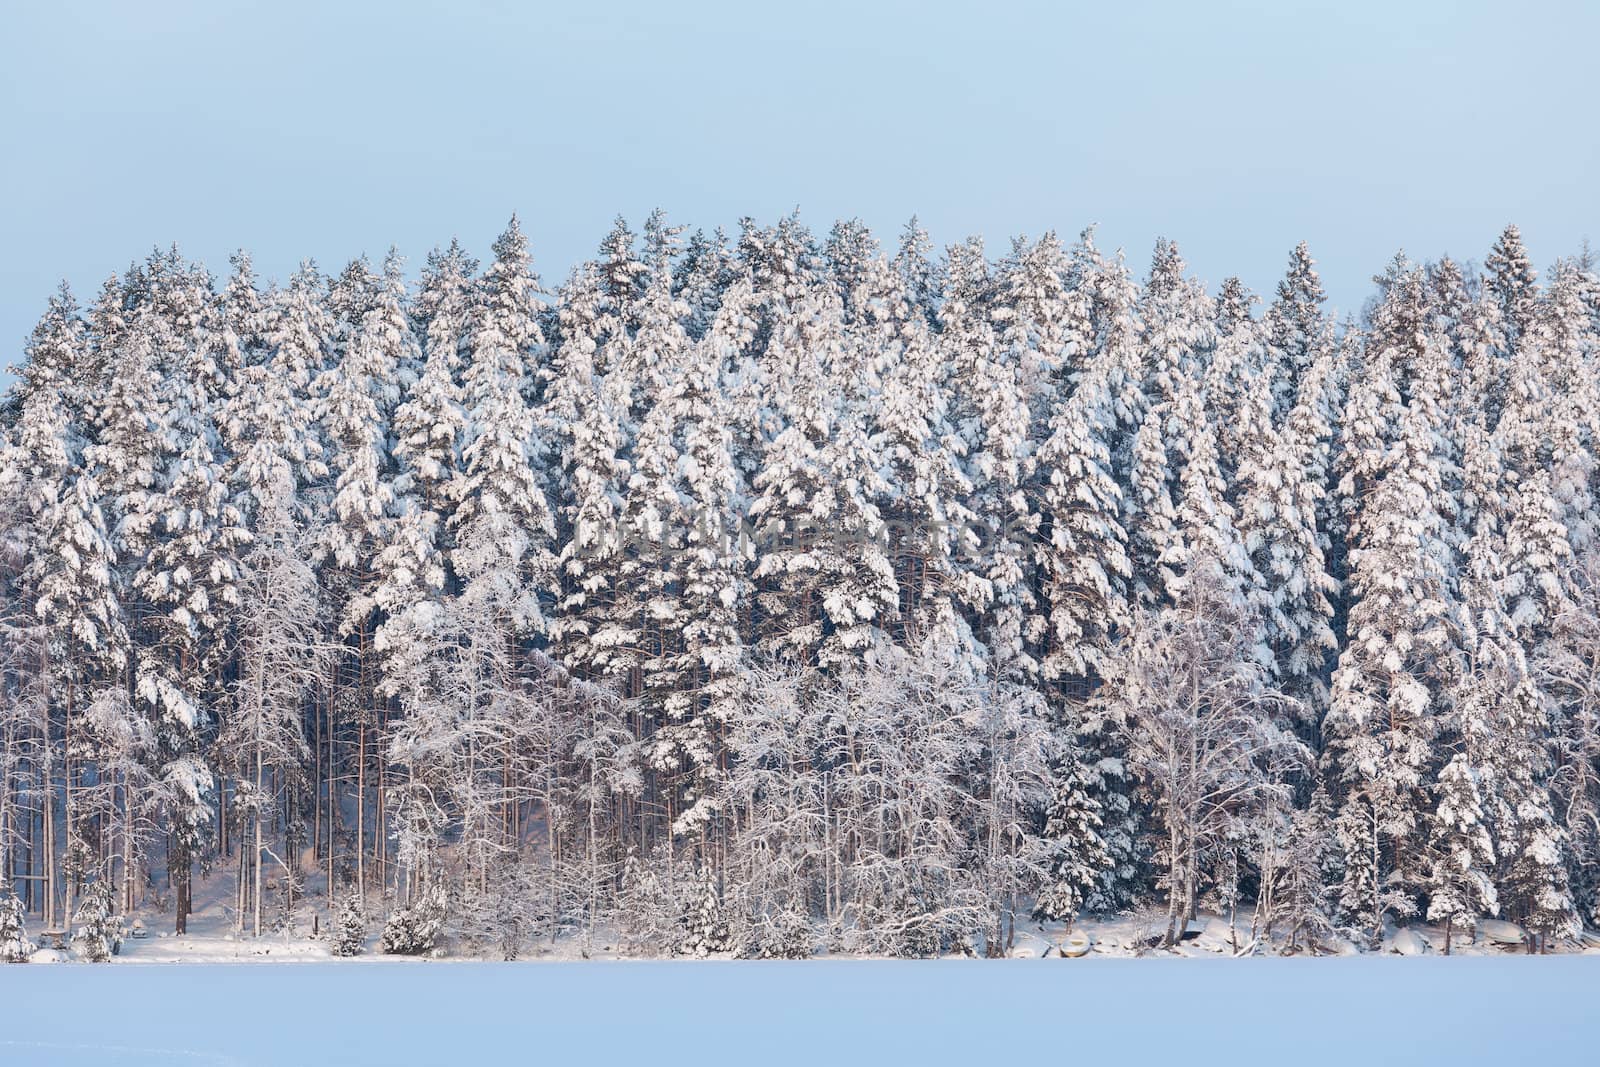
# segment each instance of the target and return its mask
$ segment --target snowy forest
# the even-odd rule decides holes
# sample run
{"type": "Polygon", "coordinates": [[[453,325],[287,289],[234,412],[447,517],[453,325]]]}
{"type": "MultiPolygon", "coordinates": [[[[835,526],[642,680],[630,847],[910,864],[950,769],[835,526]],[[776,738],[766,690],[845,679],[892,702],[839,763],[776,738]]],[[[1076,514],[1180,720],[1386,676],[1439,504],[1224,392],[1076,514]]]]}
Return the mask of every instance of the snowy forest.
{"type": "Polygon", "coordinates": [[[1475,263],[1392,259],[1359,317],[1334,322],[1303,243],[1270,298],[1196,280],[1168,240],[1137,270],[1093,237],[1018,239],[997,256],[974,238],[937,252],[915,221],[886,246],[855,220],[814,235],[798,217],[693,235],[656,212],[635,234],[622,219],[559,287],[542,283],[515,218],[482,263],[452,242],[409,276],[400,255],[264,282],[241,251],[225,277],[159,250],[80,302],[63,284],[28,340],[0,419],[0,939],[142,913],[184,933],[198,885],[226,885],[229,920],[243,938],[317,920],[342,939],[371,925],[386,952],[524,955],[541,943],[614,939],[635,955],[1005,955],[1019,922],[1148,912],[1168,945],[1202,909],[1230,914],[1272,951],[1313,951],[1340,938],[1371,949],[1398,923],[1431,922],[1465,940],[1488,917],[1520,923],[1537,947],[1559,948],[1600,919],[1600,273],[1587,251],[1536,272],[1514,226],[1475,263]]]}

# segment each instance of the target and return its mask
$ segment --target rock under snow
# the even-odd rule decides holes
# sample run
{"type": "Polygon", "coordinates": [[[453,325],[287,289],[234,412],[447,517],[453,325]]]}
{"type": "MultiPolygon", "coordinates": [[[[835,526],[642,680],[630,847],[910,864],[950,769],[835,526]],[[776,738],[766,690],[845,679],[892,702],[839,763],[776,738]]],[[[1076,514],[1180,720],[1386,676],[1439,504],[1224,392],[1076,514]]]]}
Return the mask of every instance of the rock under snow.
{"type": "Polygon", "coordinates": [[[1064,958],[1079,958],[1088,954],[1093,946],[1093,939],[1085,930],[1074,930],[1058,946],[1058,951],[1064,958]]]}
{"type": "Polygon", "coordinates": [[[1324,949],[1330,954],[1337,956],[1357,956],[1361,954],[1359,947],[1349,939],[1337,936],[1333,936],[1324,939],[1322,943],[1324,949]]]}
{"type": "Polygon", "coordinates": [[[1430,943],[1424,935],[1409,927],[1400,929],[1396,932],[1390,944],[1390,951],[1405,956],[1419,956],[1427,954],[1430,950],[1430,943]]]}
{"type": "Polygon", "coordinates": [[[1509,921],[1497,919],[1480,919],[1477,924],[1477,933],[1491,943],[1505,945],[1526,943],[1528,933],[1519,925],[1509,921]]]}
{"type": "Polygon", "coordinates": [[[1015,941],[1009,953],[1012,958],[1031,959],[1045,957],[1052,947],[1050,941],[1025,931],[1019,931],[1016,935],[1015,941]]]}

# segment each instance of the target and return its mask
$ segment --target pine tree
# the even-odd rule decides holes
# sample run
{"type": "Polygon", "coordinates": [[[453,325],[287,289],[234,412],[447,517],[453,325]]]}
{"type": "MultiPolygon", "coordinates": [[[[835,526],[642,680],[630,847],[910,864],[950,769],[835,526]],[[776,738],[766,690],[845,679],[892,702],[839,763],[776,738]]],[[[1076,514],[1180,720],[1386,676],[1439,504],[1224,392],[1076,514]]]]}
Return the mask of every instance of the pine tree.
{"type": "Polygon", "coordinates": [[[1446,934],[1445,953],[1449,954],[1453,929],[1473,930],[1479,916],[1495,914],[1498,905],[1490,874],[1495,859],[1476,773],[1460,753],[1439,772],[1436,806],[1432,814],[1432,850],[1426,884],[1429,901],[1426,917],[1432,922],[1444,922],[1446,934]]]}
{"type": "Polygon", "coordinates": [[[1549,751],[1549,723],[1542,696],[1525,673],[1518,655],[1506,656],[1493,689],[1501,703],[1496,742],[1500,773],[1498,781],[1502,816],[1498,830],[1499,894],[1507,909],[1524,923],[1540,948],[1547,938],[1571,935],[1581,927],[1571,889],[1568,862],[1569,838],[1557,819],[1551,793],[1553,767],[1549,751]]]}
{"type": "Polygon", "coordinates": [[[630,851],[625,862],[618,908],[623,926],[623,939],[626,950],[633,954],[650,956],[665,952],[676,954],[681,944],[682,932],[677,904],[669,887],[663,884],[654,864],[642,861],[636,851],[630,851]]]}
{"type": "Polygon", "coordinates": [[[1171,587],[1172,573],[1169,564],[1181,551],[1172,488],[1173,481],[1164,424],[1169,417],[1170,406],[1162,405],[1147,412],[1132,441],[1132,466],[1127,506],[1131,548],[1130,561],[1136,602],[1142,606],[1153,606],[1161,602],[1171,587]]]}
{"type": "Polygon", "coordinates": [[[543,448],[521,389],[528,362],[544,344],[533,308],[539,282],[532,272],[525,241],[514,218],[495,246],[496,261],[486,270],[478,325],[472,339],[472,361],[467,373],[466,390],[472,428],[462,446],[462,473],[451,489],[456,507],[451,519],[454,537],[453,567],[463,583],[463,598],[512,634],[537,632],[545,626],[540,595],[553,588],[555,522],[534,465],[543,448]]]}
{"type": "Polygon", "coordinates": [[[1102,371],[1091,369],[1070,399],[1060,404],[1051,423],[1051,435],[1040,448],[1039,461],[1047,479],[1040,508],[1050,540],[1040,548],[1040,570],[1049,607],[1050,651],[1044,662],[1046,677],[1092,679],[1098,674],[1100,661],[1129,620],[1126,585],[1132,574],[1126,551],[1127,536],[1119,520],[1122,493],[1110,469],[1111,458],[1106,439],[1110,428],[1109,397],[1102,371]]]}
{"type": "Polygon", "coordinates": [[[1176,538],[1159,561],[1167,572],[1166,591],[1170,600],[1177,601],[1197,566],[1203,563],[1216,567],[1226,598],[1237,603],[1247,603],[1260,584],[1234,523],[1235,511],[1228,501],[1218,453],[1216,433],[1206,409],[1200,382],[1192,377],[1184,379],[1174,404],[1172,429],[1182,461],[1178,472],[1174,519],[1176,538]]]}
{"type": "Polygon", "coordinates": [[[366,931],[366,922],[360,894],[352,887],[342,895],[337,919],[330,942],[330,951],[337,957],[351,957],[361,954],[365,947],[366,931]]]}
{"type": "Polygon", "coordinates": [[[78,954],[88,962],[99,963],[109,962],[112,956],[119,952],[122,938],[122,916],[117,914],[113,888],[108,880],[102,878],[92,882],[81,899],[76,919],[81,925],[73,938],[78,954]]]}
{"type": "Polygon", "coordinates": [[[613,673],[613,652],[620,644],[606,621],[613,602],[625,542],[619,518],[629,471],[625,451],[629,401],[620,374],[605,375],[596,360],[605,337],[621,327],[605,308],[599,273],[591,266],[576,271],[561,293],[561,341],[554,359],[544,418],[562,458],[562,547],[559,562],[563,583],[562,594],[550,632],[567,666],[585,675],[613,673]]]}
{"type": "Polygon", "coordinates": [[[1143,342],[1146,351],[1145,392],[1153,404],[1174,402],[1185,377],[1204,377],[1218,339],[1211,299],[1197,283],[1185,276],[1186,266],[1175,244],[1164,239],[1157,241],[1149,276],[1140,299],[1140,311],[1145,327],[1143,342]]]}
{"type": "Polygon", "coordinates": [[[275,298],[267,313],[268,325],[264,340],[270,351],[274,368],[286,378],[289,388],[300,396],[309,396],[314,382],[328,367],[335,323],[323,298],[326,283],[313,262],[307,259],[291,277],[288,287],[274,294],[275,298]]]}
{"type": "Polygon", "coordinates": [[[736,315],[720,315],[706,339],[691,352],[689,369],[656,405],[680,439],[676,469],[677,486],[668,521],[683,539],[667,566],[677,593],[676,617],[681,628],[681,653],[666,665],[674,690],[664,702],[668,726],[660,740],[672,751],[671,766],[689,771],[687,803],[675,829],[682,831],[705,823],[715,807],[722,762],[721,737],[739,711],[741,670],[744,650],[738,622],[749,589],[739,526],[739,488],[726,405],[720,401],[717,372],[726,346],[736,344],[740,326],[736,315]]]}
{"type": "Polygon", "coordinates": [[[26,928],[26,911],[22,903],[10,886],[6,886],[4,892],[0,892],[0,962],[11,963],[27,963],[36,947],[28,938],[26,928]]]}
{"type": "Polygon", "coordinates": [[[936,323],[941,285],[944,280],[938,267],[931,259],[932,243],[926,230],[922,227],[918,218],[914,215],[903,228],[899,245],[891,261],[891,265],[906,293],[913,309],[920,314],[930,326],[936,323]]]}
{"type": "MultiPolygon", "coordinates": [[[[1359,796],[1384,838],[1385,856],[1395,866],[1378,873],[1382,885],[1410,887],[1421,881],[1422,790],[1433,761],[1440,714],[1440,686],[1451,641],[1441,520],[1433,505],[1439,494],[1438,474],[1421,413],[1413,406],[1401,418],[1400,437],[1387,461],[1388,469],[1372,492],[1352,532],[1352,602],[1347,623],[1351,637],[1339,659],[1325,731],[1349,793],[1348,804],[1359,796]]],[[[1369,375],[1381,390],[1381,375],[1369,368],[1369,375]]]]}
{"type": "Polygon", "coordinates": [[[1519,229],[1512,223],[1501,232],[1485,261],[1488,274],[1486,287],[1499,303],[1510,342],[1514,344],[1531,327],[1537,297],[1536,273],[1523,243],[1519,229]]]}
{"type": "Polygon", "coordinates": [[[1100,835],[1103,822],[1100,805],[1094,794],[1094,783],[1083,765],[1084,754],[1074,745],[1068,744],[1054,761],[1053,792],[1043,833],[1046,850],[1045,877],[1034,906],[1035,917],[1066,922],[1070,926],[1113,862],[1100,835]]]}
{"type": "MultiPolygon", "coordinates": [[[[1235,480],[1236,469],[1275,422],[1275,407],[1272,389],[1272,355],[1266,345],[1263,327],[1252,319],[1242,287],[1232,292],[1225,287],[1218,297],[1218,340],[1202,380],[1207,410],[1215,427],[1220,463],[1230,487],[1235,480]],[[1227,312],[1224,300],[1243,304],[1242,309],[1227,312]]],[[[1229,503],[1237,503],[1238,492],[1229,492],[1229,503]]]]}
{"type": "Polygon", "coordinates": [[[1264,425],[1238,466],[1236,481],[1240,484],[1239,535],[1259,584],[1254,593],[1262,624],[1262,641],[1272,652],[1277,676],[1285,690],[1304,702],[1313,727],[1326,707],[1326,664],[1339,645],[1332,627],[1334,612],[1332,598],[1339,588],[1329,572],[1318,514],[1325,497],[1327,419],[1319,409],[1314,370],[1281,431],[1264,425]]]}
{"type": "MultiPolygon", "coordinates": [[[[201,848],[200,832],[211,820],[209,793],[215,780],[202,752],[207,729],[214,720],[230,650],[227,638],[244,605],[240,593],[240,559],[252,538],[238,509],[229,503],[223,472],[203,437],[196,436],[176,463],[162,492],[153,499],[161,521],[152,531],[152,546],[133,583],[149,610],[135,685],[140,702],[155,723],[162,782],[161,800],[178,826],[176,857],[180,863],[201,848]]],[[[187,869],[178,872],[186,893],[187,869]]]]}
{"type": "Polygon", "coordinates": [[[1382,870],[1382,822],[1376,808],[1364,794],[1354,792],[1340,807],[1334,825],[1335,834],[1341,855],[1342,875],[1336,891],[1336,912],[1343,927],[1366,949],[1376,949],[1381,942],[1385,916],[1393,909],[1405,910],[1411,903],[1401,892],[1386,890],[1382,870]]]}
{"type": "Polygon", "coordinates": [[[749,512],[762,553],[754,570],[758,602],[768,620],[766,644],[770,651],[828,668],[867,655],[882,641],[884,617],[894,612],[899,599],[891,562],[886,555],[881,516],[874,502],[886,491],[879,460],[867,435],[861,398],[839,371],[844,343],[841,303],[829,293],[809,300],[773,346],[791,354],[796,371],[784,428],[767,447],[765,464],[753,487],[759,494],[749,512]]]}
{"type": "Polygon", "coordinates": [[[823,245],[822,255],[832,281],[837,288],[844,307],[847,321],[855,322],[864,312],[860,299],[863,294],[863,286],[874,264],[881,262],[881,249],[877,240],[861,220],[854,219],[836,221],[823,245]]]}
{"type": "Polygon", "coordinates": [[[1567,597],[1567,572],[1572,552],[1565,525],[1560,520],[1561,506],[1550,489],[1548,477],[1542,473],[1512,490],[1510,505],[1512,511],[1501,548],[1502,588],[1511,627],[1528,656],[1537,656],[1544,642],[1549,640],[1554,621],[1565,608],[1567,597]]]}
{"type": "Polygon", "coordinates": [[[735,273],[725,233],[719,228],[709,236],[698,229],[687,241],[675,267],[672,288],[672,295],[688,307],[685,328],[692,340],[699,341],[710,328],[720,308],[724,307],[726,290],[734,280],[735,273]]]}
{"type": "MultiPolygon", "coordinates": [[[[881,370],[871,442],[888,463],[888,493],[880,503],[900,594],[898,630],[915,642],[937,632],[948,640],[970,640],[964,622],[965,611],[982,602],[983,592],[959,561],[971,552],[976,535],[974,514],[967,505],[973,487],[961,465],[966,448],[950,417],[951,374],[941,365],[935,339],[928,328],[925,309],[918,307],[900,269],[879,259],[865,269],[857,291],[858,320],[852,332],[855,361],[876,361],[881,370]]],[[[915,282],[927,265],[901,264],[915,282]]]]}
{"type": "Polygon", "coordinates": [[[433,886],[424,890],[412,901],[391,913],[382,933],[381,944],[383,953],[394,955],[425,955],[434,951],[443,936],[448,912],[446,897],[441,886],[433,886]]]}
{"type": "MultiPolygon", "coordinates": [[[[1291,813],[1277,896],[1278,911],[1274,918],[1286,932],[1288,948],[1298,949],[1303,942],[1310,948],[1327,941],[1335,932],[1332,890],[1342,879],[1335,831],[1333,801],[1323,783],[1318,779],[1307,806],[1291,813]]],[[[1273,928],[1269,925],[1265,931],[1270,935],[1273,928]]]]}
{"type": "Polygon", "coordinates": [[[731,945],[728,925],[716,876],[710,867],[703,863],[697,868],[689,904],[683,916],[683,935],[680,949],[683,954],[701,958],[728,951],[731,945]]]}
{"type": "Polygon", "coordinates": [[[1274,370],[1273,393],[1276,411],[1285,412],[1300,398],[1312,366],[1328,347],[1329,332],[1322,308],[1325,296],[1306,242],[1300,242],[1291,254],[1286,275],[1278,284],[1276,298],[1266,313],[1264,320],[1274,370]]]}

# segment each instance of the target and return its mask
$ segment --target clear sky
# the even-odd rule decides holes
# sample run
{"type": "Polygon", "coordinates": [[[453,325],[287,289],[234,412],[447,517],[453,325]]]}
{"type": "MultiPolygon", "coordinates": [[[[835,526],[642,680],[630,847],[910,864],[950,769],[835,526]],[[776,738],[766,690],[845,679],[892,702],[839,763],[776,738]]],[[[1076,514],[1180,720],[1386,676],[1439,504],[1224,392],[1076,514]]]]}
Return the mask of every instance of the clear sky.
{"type": "Polygon", "coordinates": [[[250,248],[263,275],[283,277],[307,254],[329,269],[397,242],[413,263],[454,234],[481,255],[514,209],[522,215],[540,268],[552,284],[592,251],[617,212],[638,223],[657,204],[687,224],[732,226],[742,214],[770,220],[798,206],[819,234],[837,217],[860,216],[887,240],[916,212],[940,244],[981,232],[998,252],[1010,235],[1099,224],[1102,246],[1124,246],[1141,275],[1158,234],[1176,238],[1194,271],[1213,285],[1232,272],[1268,295],[1295,242],[1308,239],[1336,305],[1353,311],[1392,252],[1480,259],[1501,226],[1517,220],[1540,266],[1600,234],[1600,138],[1594,70],[1600,3],[1212,0],[1202,3],[691,2],[522,3],[80,2],[11,2],[0,16],[0,314],[0,367],[19,358],[26,335],[60,277],[89,298],[105,275],[171,241],[221,274],[232,248],[250,248]]]}

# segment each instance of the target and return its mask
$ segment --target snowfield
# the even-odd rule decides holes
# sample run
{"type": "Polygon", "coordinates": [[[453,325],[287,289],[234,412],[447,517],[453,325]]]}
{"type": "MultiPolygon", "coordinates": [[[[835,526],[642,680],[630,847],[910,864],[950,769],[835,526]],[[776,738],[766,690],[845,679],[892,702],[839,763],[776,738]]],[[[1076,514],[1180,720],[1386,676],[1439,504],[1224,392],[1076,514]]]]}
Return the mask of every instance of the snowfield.
{"type": "Polygon", "coordinates": [[[648,962],[624,963],[408,963],[244,965],[0,967],[0,1002],[7,1006],[0,1061],[11,1067],[36,1064],[574,1064],[616,1062],[765,1064],[991,1062],[998,1055],[1016,1064],[1175,1063],[1202,1047],[1233,1063],[1567,1063],[1584,1061],[1595,1038],[1600,959],[1590,956],[1498,958],[1019,961],[818,961],[806,963],[648,962]]]}

